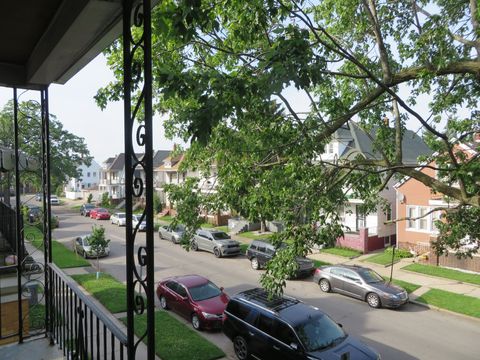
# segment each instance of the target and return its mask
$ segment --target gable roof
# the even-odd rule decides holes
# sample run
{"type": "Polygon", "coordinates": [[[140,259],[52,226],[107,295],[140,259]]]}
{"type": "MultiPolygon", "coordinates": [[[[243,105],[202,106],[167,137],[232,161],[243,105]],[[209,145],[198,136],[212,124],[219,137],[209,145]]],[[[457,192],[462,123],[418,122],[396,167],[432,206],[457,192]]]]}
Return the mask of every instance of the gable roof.
{"type": "MultiPolygon", "coordinates": [[[[369,159],[380,159],[382,154],[373,148],[373,140],[376,136],[376,129],[372,129],[371,133],[368,133],[354,122],[349,120],[348,129],[343,127],[337,130],[338,134],[333,137],[343,142],[347,142],[347,147],[340,157],[346,157],[355,153],[361,154],[369,159]]],[[[402,162],[405,164],[418,164],[417,158],[421,155],[431,155],[433,152],[420,137],[414,132],[410,130],[405,130],[402,139],[402,162]]]]}
{"type": "Polygon", "coordinates": [[[155,168],[163,164],[163,161],[169,156],[170,152],[169,150],[159,150],[155,152],[153,158],[153,168],[155,168]]]}

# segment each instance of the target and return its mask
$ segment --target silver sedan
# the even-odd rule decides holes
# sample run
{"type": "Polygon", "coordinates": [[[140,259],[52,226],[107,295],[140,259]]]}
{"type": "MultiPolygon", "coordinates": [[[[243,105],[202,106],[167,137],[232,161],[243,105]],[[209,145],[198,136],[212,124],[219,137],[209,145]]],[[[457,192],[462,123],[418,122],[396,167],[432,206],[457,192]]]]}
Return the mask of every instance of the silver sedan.
{"type": "Polygon", "coordinates": [[[180,243],[180,242],[185,230],[184,226],[180,224],[177,224],[174,228],[170,225],[168,225],[160,226],[158,231],[160,239],[164,239],[169,240],[173,243],[177,244],[180,243]]]}

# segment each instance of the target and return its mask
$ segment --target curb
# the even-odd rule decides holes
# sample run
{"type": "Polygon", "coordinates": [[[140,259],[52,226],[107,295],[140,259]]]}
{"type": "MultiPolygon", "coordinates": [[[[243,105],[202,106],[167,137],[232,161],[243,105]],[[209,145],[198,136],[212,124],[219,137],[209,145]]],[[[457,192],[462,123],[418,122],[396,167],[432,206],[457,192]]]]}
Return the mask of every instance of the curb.
{"type": "Polygon", "coordinates": [[[418,306],[433,310],[440,312],[444,312],[453,315],[458,316],[462,318],[471,320],[478,321],[480,322],[480,318],[475,317],[460,313],[456,312],[433,305],[417,301],[418,300],[409,300],[408,303],[418,306]]]}

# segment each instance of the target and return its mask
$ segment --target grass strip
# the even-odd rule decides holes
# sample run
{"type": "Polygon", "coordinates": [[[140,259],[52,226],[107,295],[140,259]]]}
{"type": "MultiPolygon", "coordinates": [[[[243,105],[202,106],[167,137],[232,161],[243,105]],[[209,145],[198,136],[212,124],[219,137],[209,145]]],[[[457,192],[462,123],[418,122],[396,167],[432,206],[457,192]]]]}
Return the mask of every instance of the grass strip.
{"type": "Polygon", "coordinates": [[[330,263],[319,260],[316,260],[312,259],[314,263],[314,265],[316,268],[327,265],[331,265],[330,263]]]}
{"type": "MultiPolygon", "coordinates": [[[[224,352],[215,345],[202,337],[195,331],[191,328],[164,311],[155,311],[155,345],[156,353],[162,360],[211,360],[221,358],[225,356],[224,352]]],[[[136,335],[139,336],[146,332],[147,320],[146,314],[134,317],[136,335]]],[[[121,320],[126,324],[126,317],[121,320]]]]}
{"type": "MultiPolygon", "coordinates": [[[[60,242],[53,240],[52,243],[52,252],[53,262],[60,268],[66,268],[81,267],[90,266],[90,263],[82,257],[75,253],[60,242]]],[[[24,231],[25,233],[25,239],[31,242],[33,246],[42,251],[43,251],[43,235],[41,231],[37,227],[29,225],[25,225],[24,231]]]]}
{"type": "Polygon", "coordinates": [[[439,267],[430,265],[416,264],[409,264],[401,269],[433,276],[445,278],[471,284],[480,285],[480,275],[468,273],[456,270],[439,267]]]}
{"type": "Polygon", "coordinates": [[[358,256],[362,254],[362,252],[361,251],[349,248],[341,247],[335,247],[331,248],[326,248],[319,251],[322,253],[328,253],[328,254],[340,256],[350,258],[358,256]]]}
{"type": "Polygon", "coordinates": [[[431,289],[415,300],[423,303],[432,305],[455,312],[478,318],[480,318],[480,299],[473,297],[437,289],[431,289]]]}
{"type": "MultiPolygon", "coordinates": [[[[392,283],[405,289],[409,295],[410,294],[422,286],[420,285],[419,285],[404,281],[395,279],[392,279],[392,283]]],[[[382,277],[387,281],[390,279],[387,277],[382,277]]]]}
{"type": "Polygon", "coordinates": [[[262,234],[257,231],[249,231],[247,232],[243,232],[239,234],[238,235],[238,236],[251,239],[258,240],[260,239],[265,240],[271,237],[272,235],[271,233],[267,233],[267,234],[264,233],[262,234]]]}
{"type": "Polygon", "coordinates": [[[214,230],[222,231],[228,233],[229,231],[228,226],[219,226],[214,228],[216,229],[214,230]]]}
{"type": "Polygon", "coordinates": [[[71,277],[91,294],[104,306],[112,313],[118,313],[127,311],[126,292],[126,286],[122,283],[110,275],[105,273],[101,273],[99,279],[96,279],[96,274],[88,274],[72,275],[71,277]]]}
{"type": "MultiPolygon", "coordinates": [[[[391,265],[392,263],[392,255],[389,253],[381,253],[370,256],[362,261],[367,262],[374,263],[386,266],[387,265],[391,265]]],[[[399,257],[395,256],[393,262],[395,263],[399,261],[400,261],[401,257],[399,257]]]]}

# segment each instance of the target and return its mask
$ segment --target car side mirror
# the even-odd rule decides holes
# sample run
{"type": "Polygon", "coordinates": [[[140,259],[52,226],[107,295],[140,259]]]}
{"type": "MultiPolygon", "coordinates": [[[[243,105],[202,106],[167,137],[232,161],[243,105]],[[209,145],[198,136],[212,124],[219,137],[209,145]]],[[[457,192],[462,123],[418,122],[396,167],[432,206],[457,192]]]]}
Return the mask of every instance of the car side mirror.
{"type": "Polygon", "coordinates": [[[221,287],[219,288],[222,293],[224,291],[224,287],[221,287]]]}
{"type": "Polygon", "coordinates": [[[336,324],[341,328],[343,328],[343,324],[339,323],[336,324]]]}
{"type": "Polygon", "coordinates": [[[182,299],[184,301],[188,301],[188,297],[187,296],[183,296],[182,299]]]}
{"type": "Polygon", "coordinates": [[[297,343],[293,342],[290,344],[290,346],[293,350],[298,351],[299,349],[299,345],[297,343]]]}

